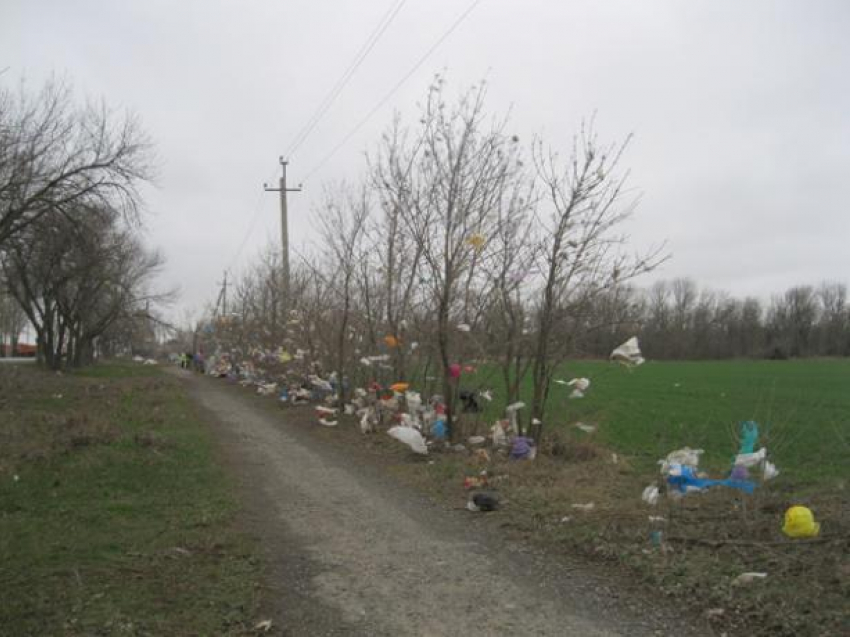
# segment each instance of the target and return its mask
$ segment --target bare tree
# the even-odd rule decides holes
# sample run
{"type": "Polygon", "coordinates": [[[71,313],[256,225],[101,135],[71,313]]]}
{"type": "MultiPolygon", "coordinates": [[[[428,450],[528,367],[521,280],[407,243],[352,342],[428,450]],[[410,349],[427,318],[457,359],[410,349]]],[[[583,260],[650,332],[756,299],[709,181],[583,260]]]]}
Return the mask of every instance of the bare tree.
{"type": "Polygon", "coordinates": [[[328,282],[337,300],[334,308],[328,308],[328,312],[334,313],[334,340],[336,347],[335,364],[338,380],[338,396],[341,405],[347,400],[349,358],[353,349],[347,346],[356,333],[351,324],[355,302],[356,278],[359,263],[365,254],[363,242],[370,212],[368,195],[364,186],[355,193],[341,185],[336,192],[329,190],[326,194],[326,200],[318,215],[320,226],[319,230],[332,275],[328,282]]]}
{"type": "Polygon", "coordinates": [[[439,76],[429,90],[415,135],[399,137],[396,149],[377,158],[385,197],[397,206],[406,231],[412,238],[421,257],[421,285],[433,313],[431,336],[442,372],[442,390],[447,407],[447,424],[451,433],[454,422],[457,378],[451,372],[453,365],[459,364],[462,347],[470,338],[461,339],[456,325],[469,317],[474,286],[480,263],[476,237],[493,237],[498,224],[497,209],[502,186],[516,168],[516,154],[512,147],[516,142],[504,134],[505,121],[485,124],[484,105],[485,92],[484,87],[468,91],[453,108],[445,104],[444,81],[439,76]]]}
{"type": "Polygon", "coordinates": [[[638,200],[626,189],[628,173],[619,174],[619,165],[629,140],[617,145],[601,146],[591,125],[582,128],[574,143],[572,153],[564,164],[555,151],[544,151],[542,143],[535,145],[535,160],[538,176],[547,194],[547,208],[541,215],[542,240],[538,267],[543,273],[543,281],[537,302],[535,351],[532,372],[533,383],[532,418],[542,421],[553,375],[575,346],[576,324],[589,303],[602,292],[655,268],[665,258],[660,248],[642,256],[630,257],[621,252],[627,238],[616,234],[616,230],[633,212],[638,200]]]}
{"type": "Polygon", "coordinates": [[[38,92],[30,92],[22,81],[17,93],[0,86],[0,250],[12,238],[44,215],[54,211],[70,217],[85,213],[93,207],[106,208],[118,211],[128,219],[135,217],[141,202],[137,188],[138,183],[151,177],[151,146],[133,115],[117,115],[104,104],[79,106],[74,101],[73,90],[64,82],[49,80],[38,92]]]}
{"type": "Polygon", "coordinates": [[[134,233],[118,224],[119,215],[114,211],[90,208],[85,214],[67,216],[57,211],[36,220],[9,242],[2,260],[2,267],[10,289],[36,331],[40,358],[53,370],[66,365],[78,366],[92,362],[95,340],[120,319],[136,318],[154,302],[164,302],[170,295],[149,292],[148,286],[162,262],[158,254],[145,250],[134,233]]]}

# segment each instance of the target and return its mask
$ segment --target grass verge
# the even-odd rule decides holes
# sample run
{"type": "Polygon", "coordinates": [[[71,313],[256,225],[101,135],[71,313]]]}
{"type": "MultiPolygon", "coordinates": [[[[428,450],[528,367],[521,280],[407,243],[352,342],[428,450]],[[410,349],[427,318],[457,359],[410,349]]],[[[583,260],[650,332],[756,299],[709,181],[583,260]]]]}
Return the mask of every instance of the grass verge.
{"type": "Polygon", "coordinates": [[[152,635],[247,634],[255,608],[259,566],[252,543],[234,527],[236,503],[222,468],[217,464],[211,435],[175,380],[162,376],[156,369],[112,364],[78,374],[59,376],[29,367],[0,368],[0,558],[0,585],[5,595],[0,610],[0,634],[148,634],[152,635]]]}

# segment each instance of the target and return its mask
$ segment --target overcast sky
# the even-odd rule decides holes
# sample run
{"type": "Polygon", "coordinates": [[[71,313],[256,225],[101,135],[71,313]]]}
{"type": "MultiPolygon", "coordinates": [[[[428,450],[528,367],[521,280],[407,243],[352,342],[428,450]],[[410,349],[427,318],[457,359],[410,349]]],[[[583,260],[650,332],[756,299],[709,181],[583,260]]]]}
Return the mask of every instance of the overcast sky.
{"type": "MultiPolygon", "coordinates": [[[[290,159],[290,185],[304,181],[305,191],[290,196],[290,235],[295,247],[313,241],[309,211],[320,199],[323,182],[357,178],[364,168],[363,156],[397,109],[413,121],[433,73],[446,70],[452,95],[486,77],[489,85],[488,108],[494,115],[512,111],[512,128],[525,142],[538,133],[551,145],[567,149],[580,120],[595,112],[600,137],[613,140],[636,134],[625,160],[644,198],[629,228],[636,250],[666,240],[673,257],[654,278],[693,277],[698,283],[734,293],[766,296],[795,284],[850,278],[850,2],[814,0],[780,1],[696,0],[640,1],[480,0],[452,34],[331,159],[314,170],[474,2],[470,0],[407,0],[330,110],[290,159]]],[[[38,83],[52,73],[69,78],[81,92],[137,113],[155,142],[160,165],[157,187],[148,191],[148,242],[162,250],[168,261],[162,285],[181,287],[181,308],[199,308],[215,295],[225,267],[240,272],[262,248],[279,237],[278,201],[261,183],[278,179],[278,161],[395,0],[92,1],[0,0],[0,68],[8,67],[3,81],[23,76],[38,83]]]]}

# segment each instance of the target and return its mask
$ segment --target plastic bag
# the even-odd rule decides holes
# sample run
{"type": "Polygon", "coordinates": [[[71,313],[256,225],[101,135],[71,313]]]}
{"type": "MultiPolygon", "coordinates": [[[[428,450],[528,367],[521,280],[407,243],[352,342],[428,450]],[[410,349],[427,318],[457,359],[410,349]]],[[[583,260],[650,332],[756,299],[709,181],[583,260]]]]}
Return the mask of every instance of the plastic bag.
{"type": "Polygon", "coordinates": [[[610,356],[611,360],[616,361],[628,366],[639,366],[645,362],[640,350],[637,337],[632,337],[613,350],[610,356]]]}

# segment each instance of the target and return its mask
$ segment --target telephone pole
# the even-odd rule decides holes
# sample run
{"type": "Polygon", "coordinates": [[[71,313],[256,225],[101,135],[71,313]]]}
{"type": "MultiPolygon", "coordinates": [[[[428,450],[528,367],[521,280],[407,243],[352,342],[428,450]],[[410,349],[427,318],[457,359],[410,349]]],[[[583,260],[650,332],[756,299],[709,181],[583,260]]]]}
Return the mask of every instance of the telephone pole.
{"type": "Polygon", "coordinates": [[[225,270],[223,274],[222,291],[222,305],[223,309],[221,314],[226,317],[227,315],[227,270],[225,270]]]}
{"type": "Polygon", "coordinates": [[[280,179],[278,188],[272,188],[264,184],[265,191],[273,191],[280,192],[281,226],[282,266],[282,290],[284,302],[289,303],[290,280],[288,226],[287,193],[301,191],[300,183],[298,188],[287,188],[286,179],[286,170],[288,163],[282,156],[279,159],[282,169],[282,175],[280,179]]]}

